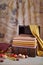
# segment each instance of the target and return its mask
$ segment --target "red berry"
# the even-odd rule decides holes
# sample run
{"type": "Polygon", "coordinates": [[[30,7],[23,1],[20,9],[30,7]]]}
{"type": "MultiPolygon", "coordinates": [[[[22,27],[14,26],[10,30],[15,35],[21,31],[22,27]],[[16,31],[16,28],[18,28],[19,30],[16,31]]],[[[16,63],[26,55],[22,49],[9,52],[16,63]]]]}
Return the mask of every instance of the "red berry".
{"type": "Polygon", "coordinates": [[[14,57],[17,58],[17,54],[14,54],[14,57]]]}
{"type": "Polygon", "coordinates": [[[10,54],[10,57],[14,57],[14,54],[10,54]]]}
{"type": "Polygon", "coordinates": [[[0,54],[0,57],[2,57],[2,54],[0,54]]]}

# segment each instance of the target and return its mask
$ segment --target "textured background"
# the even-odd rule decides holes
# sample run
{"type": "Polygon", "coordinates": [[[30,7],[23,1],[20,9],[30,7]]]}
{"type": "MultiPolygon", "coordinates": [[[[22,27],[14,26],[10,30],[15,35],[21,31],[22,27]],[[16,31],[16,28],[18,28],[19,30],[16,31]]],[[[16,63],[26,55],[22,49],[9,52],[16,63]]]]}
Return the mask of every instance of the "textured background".
{"type": "MultiPolygon", "coordinates": [[[[19,10],[18,9],[17,10],[15,9],[17,5],[15,3],[17,0],[16,1],[15,0],[0,0],[0,32],[5,34],[6,33],[6,35],[5,35],[5,40],[7,37],[8,39],[11,37],[12,38],[16,33],[18,34],[18,25],[30,25],[30,24],[37,24],[37,25],[40,25],[40,35],[43,40],[43,0],[20,0],[21,2],[19,2],[18,8],[20,8],[19,10]],[[15,22],[16,25],[14,26],[15,29],[14,30],[11,27],[9,27],[10,25],[9,25],[9,21],[13,22],[12,21],[17,21],[15,22]],[[32,6],[30,7],[30,5],[29,5],[31,2],[32,6]],[[17,17],[19,17],[19,19],[17,20],[17,17]],[[29,3],[29,2],[26,1],[32,1],[29,3]],[[29,18],[28,18],[28,14],[29,14],[29,18]],[[25,6],[24,6],[24,3],[25,3],[25,6]],[[18,13],[19,13],[19,16],[18,16],[18,13]],[[22,1],[24,2],[22,3],[22,1]],[[16,13],[18,11],[18,13],[16,13]],[[28,22],[28,20],[30,21],[28,22]],[[6,29],[6,27],[8,28],[6,29]],[[11,32],[13,30],[13,32],[11,32]],[[10,35],[10,33],[12,34],[10,35]],[[25,17],[24,17],[25,14],[25,17]],[[9,30],[9,33],[8,30],[9,30]],[[41,4],[39,5],[39,4],[41,4]],[[28,9],[28,8],[30,8],[28,9]],[[30,11],[30,10],[32,10],[30,11]],[[24,13],[26,13],[24,14],[24,13]],[[16,16],[17,15],[17,17],[16,16]],[[31,15],[33,15],[31,16],[31,15]],[[8,32],[8,34],[7,33],[8,32]],[[14,1],[15,1],[15,2],[14,1]],[[4,4],[3,3],[4,3],[4,4]],[[20,3],[21,3],[21,4],[20,3]],[[5,4],[5,5],[4,5],[5,4]],[[29,11],[29,12],[28,11],[29,11]],[[16,13],[16,14],[15,13],[16,13]],[[23,15],[22,14],[23,14],[23,15]],[[16,19],[16,20],[15,19],[16,19]],[[9,29],[10,29],[10,30],[9,29]],[[8,35],[9,34],[9,35],[8,35]],[[11,36],[12,35],[12,36],[11,36]],[[9,37],[9,38],[8,38],[9,37]]],[[[3,39],[0,39],[1,41],[3,41],[3,39]]]]}

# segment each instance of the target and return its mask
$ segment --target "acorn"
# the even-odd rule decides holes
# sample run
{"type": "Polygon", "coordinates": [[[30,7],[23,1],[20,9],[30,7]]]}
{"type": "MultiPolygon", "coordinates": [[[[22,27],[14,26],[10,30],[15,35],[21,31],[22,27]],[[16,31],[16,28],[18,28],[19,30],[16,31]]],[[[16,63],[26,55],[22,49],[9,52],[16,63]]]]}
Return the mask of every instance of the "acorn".
{"type": "Polygon", "coordinates": [[[25,58],[25,55],[22,55],[22,58],[25,58]]]}
{"type": "Polygon", "coordinates": [[[16,58],[11,59],[14,61],[16,61],[16,58]]]}
{"type": "Polygon", "coordinates": [[[19,58],[16,58],[16,61],[19,61],[19,58]]]}
{"type": "Polygon", "coordinates": [[[13,61],[19,61],[19,58],[12,58],[13,61]]]}
{"type": "Polygon", "coordinates": [[[25,58],[28,58],[28,55],[25,55],[25,58]]]}
{"type": "Polygon", "coordinates": [[[10,57],[14,57],[14,54],[10,54],[10,57]]]}
{"type": "Polygon", "coordinates": [[[4,62],[4,60],[0,60],[0,62],[4,62]]]}
{"type": "Polygon", "coordinates": [[[14,57],[17,58],[17,54],[14,54],[14,57]]]}
{"type": "Polygon", "coordinates": [[[0,58],[2,58],[2,54],[0,54],[0,58]]]}
{"type": "Polygon", "coordinates": [[[22,58],[22,54],[19,54],[18,57],[21,58],[22,58]]]}
{"type": "Polygon", "coordinates": [[[7,55],[3,54],[2,56],[4,59],[7,58],[7,55]]]}

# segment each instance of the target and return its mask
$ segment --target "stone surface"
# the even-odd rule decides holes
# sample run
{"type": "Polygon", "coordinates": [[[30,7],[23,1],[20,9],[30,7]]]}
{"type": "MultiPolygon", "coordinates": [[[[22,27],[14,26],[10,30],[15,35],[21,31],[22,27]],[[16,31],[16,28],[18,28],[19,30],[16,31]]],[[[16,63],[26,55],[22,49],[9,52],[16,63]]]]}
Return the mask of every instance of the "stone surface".
{"type": "Polygon", "coordinates": [[[33,58],[30,57],[26,59],[21,59],[18,61],[14,61],[7,59],[5,59],[3,63],[0,63],[0,65],[43,65],[43,57],[31,57],[33,58]]]}

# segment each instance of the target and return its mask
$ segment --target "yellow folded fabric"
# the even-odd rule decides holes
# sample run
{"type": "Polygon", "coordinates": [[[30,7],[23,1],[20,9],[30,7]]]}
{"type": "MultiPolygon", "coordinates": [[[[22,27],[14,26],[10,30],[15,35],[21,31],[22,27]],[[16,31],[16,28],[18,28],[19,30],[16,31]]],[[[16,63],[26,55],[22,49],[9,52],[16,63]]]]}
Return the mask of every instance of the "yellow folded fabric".
{"type": "Polygon", "coordinates": [[[32,33],[36,38],[39,43],[37,53],[39,56],[43,56],[43,42],[39,35],[39,29],[37,25],[30,25],[30,29],[32,33]],[[39,46],[40,44],[40,48],[39,46]]]}
{"type": "Polygon", "coordinates": [[[29,42],[23,41],[15,41],[14,40],[13,45],[18,46],[22,46],[26,47],[24,46],[31,47],[35,47],[36,46],[36,42],[34,41],[29,41],[31,42],[27,41],[29,42]]]}
{"type": "Polygon", "coordinates": [[[37,52],[38,56],[43,56],[43,51],[39,50],[37,52]]]}
{"type": "Polygon", "coordinates": [[[18,46],[23,46],[27,47],[25,46],[30,47],[36,47],[38,45],[36,44],[37,42],[36,38],[30,37],[24,37],[19,35],[19,36],[14,37],[13,44],[13,45],[18,46]]]}

